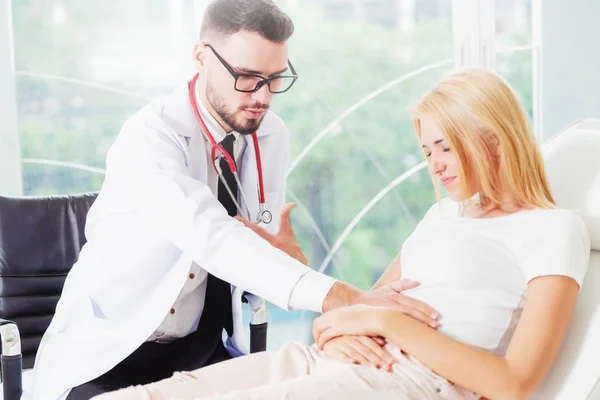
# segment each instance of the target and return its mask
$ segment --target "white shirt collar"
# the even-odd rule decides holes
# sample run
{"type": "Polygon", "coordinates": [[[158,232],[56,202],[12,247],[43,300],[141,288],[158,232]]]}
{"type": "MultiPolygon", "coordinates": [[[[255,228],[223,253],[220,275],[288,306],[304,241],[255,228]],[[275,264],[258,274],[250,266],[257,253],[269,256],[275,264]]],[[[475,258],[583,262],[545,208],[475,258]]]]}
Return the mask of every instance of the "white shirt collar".
{"type": "MultiPolygon", "coordinates": [[[[195,89],[194,93],[196,98],[196,102],[199,107],[199,111],[206,125],[210,131],[216,142],[219,143],[224,139],[227,134],[223,128],[209,112],[203,103],[199,91],[198,86],[198,82],[196,82],[195,89]]],[[[234,135],[236,142],[239,138],[239,133],[235,131],[229,132],[234,135]]],[[[201,126],[199,130],[202,130],[201,126]]]]}

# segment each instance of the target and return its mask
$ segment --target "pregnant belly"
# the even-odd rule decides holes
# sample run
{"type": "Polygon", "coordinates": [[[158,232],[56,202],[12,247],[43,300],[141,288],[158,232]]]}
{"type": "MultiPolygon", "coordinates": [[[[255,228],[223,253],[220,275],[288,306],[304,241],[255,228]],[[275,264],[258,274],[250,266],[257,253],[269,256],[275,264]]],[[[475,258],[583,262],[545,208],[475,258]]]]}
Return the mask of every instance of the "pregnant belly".
{"type": "Polygon", "coordinates": [[[404,291],[403,294],[420,301],[435,309],[440,314],[438,331],[461,342],[494,352],[508,327],[512,310],[499,302],[491,300],[489,293],[468,290],[460,291],[437,288],[418,287],[411,290],[404,291]]]}

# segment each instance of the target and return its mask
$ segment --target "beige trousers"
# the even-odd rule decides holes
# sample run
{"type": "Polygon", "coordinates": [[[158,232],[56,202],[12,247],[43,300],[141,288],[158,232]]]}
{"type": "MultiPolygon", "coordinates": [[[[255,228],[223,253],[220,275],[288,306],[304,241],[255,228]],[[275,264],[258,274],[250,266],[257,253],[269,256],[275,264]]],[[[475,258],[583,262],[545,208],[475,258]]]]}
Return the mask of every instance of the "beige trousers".
{"type": "Polygon", "coordinates": [[[476,395],[450,383],[413,359],[388,344],[389,349],[397,360],[391,373],[372,367],[342,363],[329,358],[314,346],[307,346],[297,343],[290,343],[278,351],[257,353],[237,358],[189,372],[178,372],[171,378],[147,385],[131,387],[94,397],[94,400],[184,400],[199,399],[222,400],[308,400],[395,399],[426,400],[433,399],[453,400],[478,399],[476,395]]]}

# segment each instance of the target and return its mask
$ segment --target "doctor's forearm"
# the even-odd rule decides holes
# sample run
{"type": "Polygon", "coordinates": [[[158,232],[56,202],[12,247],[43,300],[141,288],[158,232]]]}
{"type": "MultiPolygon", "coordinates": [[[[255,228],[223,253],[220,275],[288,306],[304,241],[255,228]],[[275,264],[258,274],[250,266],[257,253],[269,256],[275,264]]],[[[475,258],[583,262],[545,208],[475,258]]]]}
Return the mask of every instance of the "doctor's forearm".
{"type": "Polygon", "coordinates": [[[525,399],[525,390],[519,382],[518,376],[512,371],[507,361],[490,353],[465,344],[440,333],[396,312],[391,311],[388,316],[384,317],[382,335],[395,344],[405,352],[415,357],[425,365],[448,380],[486,397],[494,399],[525,399]]]}
{"type": "Polygon", "coordinates": [[[319,313],[323,312],[323,304],[328,294],[337,281],[333,278],[315,271],[309,271],[300,278],[294,287],[290,296],[289,308],[297,310],[308,310],[319,313]]]}

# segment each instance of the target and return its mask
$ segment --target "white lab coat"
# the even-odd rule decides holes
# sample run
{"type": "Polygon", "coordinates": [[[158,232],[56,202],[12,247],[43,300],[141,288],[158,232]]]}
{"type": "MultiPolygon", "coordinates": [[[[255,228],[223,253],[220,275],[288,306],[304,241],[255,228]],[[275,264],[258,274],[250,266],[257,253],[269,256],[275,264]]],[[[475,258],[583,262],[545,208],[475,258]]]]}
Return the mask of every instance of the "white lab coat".
{"type": "MultiPolygon", "coordinates": [[[[42,340],[36,359],[33,396],[35,400],[64,398],[70,389],[102,375],[128,356],[152,334],[164,319],[184,285],[193,262],[234,286],[233,297],[234,335],[227,344],[246,353],[246,339],[241,321],[241,295],[244,289],[286,309],[295,284],[309,269],[273,247],[229,216],[206,184],[208,166],[204,140],[189,102],[187,84],[168,97],[150,104],[126,122],[107,156],[107,173],[103,187],[88,216],[85,233],[88,240],[67,279],[54,317],[42,340]]],[[[262,155],[266,208],[273,212],[274,220],[268,227],[272,232],[278,230],[279,212],[285,196],[285,176],[289,155],[289,139],[284,123],[269,111],[258,133],[262,155]]],[[[258,214],[257,173],[252,137],[245,137],[247,144],[239,167],[242,186],[252,215],[258,214]]]]}

